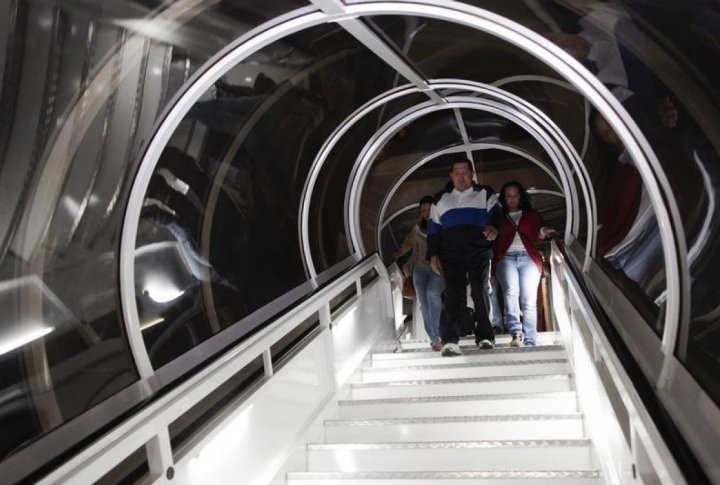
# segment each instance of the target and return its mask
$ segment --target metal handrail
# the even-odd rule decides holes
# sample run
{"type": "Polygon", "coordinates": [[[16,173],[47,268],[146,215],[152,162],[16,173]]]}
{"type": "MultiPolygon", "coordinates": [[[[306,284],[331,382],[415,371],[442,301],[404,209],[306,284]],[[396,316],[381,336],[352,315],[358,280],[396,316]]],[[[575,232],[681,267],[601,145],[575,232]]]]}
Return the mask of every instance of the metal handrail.
{"type": "MultiPolygon", "coordinates": [[[[331,285],[326,285],[271,324],[262,329],[251,337],[235,345],[221,356],[176,387],[130,416],[120,424],[45,477],[38,483],[93,483],[143,445],[157,439],[166,443],[165,451],[149,452],[148,458],[150,469],[164,472],[173,466],[173,459],[169,444],[168,426],[174,421],[259,357],[263,357],[266,379],[272,375],[271,347],[303,323],[314,314],[318,315],[321,327],[330,326],[329,302],[349,285],[358,283],[367,272],[374,269],[380,277],[370,284],[385,283],[389,285],[390,277],[384,264],[375,253],[335,279],[331,285]]],[[[389,287],[386,293],[390,299],[389,287]]]]}

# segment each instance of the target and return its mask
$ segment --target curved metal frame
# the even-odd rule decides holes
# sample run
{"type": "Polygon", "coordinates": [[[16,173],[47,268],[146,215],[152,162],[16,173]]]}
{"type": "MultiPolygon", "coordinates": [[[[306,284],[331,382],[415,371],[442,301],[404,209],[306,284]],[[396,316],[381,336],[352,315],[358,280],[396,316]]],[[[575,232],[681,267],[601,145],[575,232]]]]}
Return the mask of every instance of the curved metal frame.
{"type": "MultiPolygon", "coordinates": [[[[491,83],[492,86],[499,87],[507,84],[521,82],[537,82],[550,84],[567,89],[576,93],[578,93],[574,86],[566,82],[546,76],[538,75],[518,75],[504,78],[503,78],[491,83]]],[[[590,131],[589,126],[590,104],[587,98],[583,98],[583,102],[585,110],[585,121],[583,145],[579,156],[584,159],[589,143],[589,135],[590,131]]]]}
{"type": "Polygon", "coordinates": [[[120,249],[120,269],[121,299],[127,328],[134,326],[139,329],[134,293],[134,260],[133,256],[141,203],[150,178],[160,154],[176,127],[190,108],[213,82],[245,57],[277,40],[297,31],[327,22],[372,15],[408,15],[428,17],[462,25],[485,32],[508,42],[530,53],[558,72],[591,101],[614,129],[637,164],[643,181],[649,193],[661,231],[666,272],[679,278],[668,278],[668,293],[662,349],[665,356],[672,356],[677,338],[678,325],[689,318],[689,306],[682,303],[689,301],[689,273],[686,258],[687,250],[678,209],[668,182],[651,148],[632,118],[628,116],[623,107],[600,82],[574,59],[542,36],[508,19],[479,8],[459,3],[448,4],[440,0],[417,0],[404,2],[376,2],[346,5],[343,13],[334,15],[318,12],[296,11],[287,16],[288,20],[267,30],[258,28],[239,38],[211,61],[207,70],[198,73],[190,83],[187,90],[177,95],[174,103],[160,124],[145,154],[133,185],[124,221],[120,249]]]}
{"type": "MultiPolygon", "coordinates": [[[[566,169],[563,152],[550,138],[546,136],[542,127],[529,117],[510,107],[492,100],[472,97],[447,97],[448,103],[441,106],[425,103],[411,108],[399,114],[387,123],[370,139],[361,152],[350,177],[350,182],[346,195],[346,229],[354,248],[363,255],[366,251],[360,233],[360,202],[362,190],[370,170],[374,156],[387,141],[392,136],[401,128],[415,119],[436,111],[455,108],[478,109],[490,112],[514,122],[530,133],[548,153],[561,177],[563,192],[570,195],[566,200],[566,227],[570,227],[573,234],[577,234],[577,228],[579,219],[574,209],[578,204],[577,194],[570,182],[571,177],[566,169]]],[[[587,221],[590,228],[587,234],[592,234],[593,214],[588,212],[587,221]]],[[[586,204],[586,210],[590,211],[590,205],[586,204]]],[[[569,243],[570,233],[565,235],[569,243]]]]}
{"type": "Polygon", "coordinates": [[[206,70],[197,72],[193,78],[189,80],[185,91],[177,93],[166,109],[162,121],[157,128],[145,151],[129,196],[122,228],[119,259],[119,275],[122,309],[132,353],[142,379],[152,376],[154,372],[140,329],[139,315],[135,295],[134,254],[141,208],[150,180],[161,154],[172,135],[189,110],[194,105],[213,83],[246,57],[274,42],[294,32],[316,25],[322,24],[332,17],[320,12],[310,12],[305,8],[277,19],[287,19],[273,27],[261,26],[240,37],[210,61],[206,70]]]}
{"type": "MultiPolygon", "coordinates": [[[[460,81],[459,86],[471,86],[473,89],[506,102],[515,109],[527,114],[536,122],[548,131],[550,135],[564,151],[566,159],[571,162],[573,170],[578,174],[582,191],[585,196],[586,209],[591,213],[588,220],[588,239],[585,247],[586,263],[595,255],[595,236],[592,224],[596,218],[596,201],[592,183],[581,158],[563,132],[548,116],[535,106],[521,98],[496,87],[473,81],[460,81]]],[[[441,80],[436,80],[438,88],[445,88],[447,81],[441,80]]],[[[449,87],[455,89],[458,83],[452,80],[449,87]]],[[[579,223],[574,220],[573,230],[576,230],[579,223]]],[[[566,233],[566,243],[570,242],[566,233]]],[[[570,184],[573,189],[575,184],[570,184]]],[[[570,193],[571,197],[576,194],[570,193]]]]}
{"type": "Polygon", "coordinates": [[[653,150],[637,125],[621,104],[604,85],[575,59],[541,35],[511,20],[477,7],[456,2],[450,5],[441,0],[416,0],[399,3],[385,2],[347,5],[346,12],[356,15],[404,15],[423,16],[458,24],[493,35],[518,47],[541,60],[576,87],[579,92],[589,99],[614,130],[635,162],[652,203],[660,229],[666,272],[678,278],[667,278],[668,294],[663,335],[661,347],[665,358],[663,365],[663,376],[658,384],[660,388],[665,387],[678,335],[679,326],[689,321],[690,279],[687,261],[687,248],[678,206],[672,195],[671,187],[653,150]]]}
{"type": "Polygon", "coordinates": [[[415,94],[419,91],[412,85],[408,84],[397,87],[379,95],[367,102],[352,113],[339,125],[335,129],[325,141],[312,163],[304,186],[299,207],[299,218],[300,224],[299,231],[300,245],[303,256],[303,263],[310,278],[317,276],[317,271],[314,265],[309,245],[309,218],[311,199],[311,195],[318,177],[329,154],[342,136],[367,114],[379,107],[384,106],[390,101],[411,94],[415,94]]]}

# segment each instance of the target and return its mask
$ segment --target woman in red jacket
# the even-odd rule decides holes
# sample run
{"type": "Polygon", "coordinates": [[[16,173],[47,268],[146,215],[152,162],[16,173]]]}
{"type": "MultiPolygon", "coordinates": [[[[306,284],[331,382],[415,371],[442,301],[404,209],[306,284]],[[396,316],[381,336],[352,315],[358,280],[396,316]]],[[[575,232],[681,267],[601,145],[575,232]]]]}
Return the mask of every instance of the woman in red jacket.
{"type": "Polygon", "coordinates": [[[512,181],[504,184],[500,192],[500,201],[502,209],[495,212],[490,224],[497,228],[499,232],[494,244],[494,252],[493,269],[503,294],[505,325],[512,336],[511,347],[519,347],[524,337],[526,346],[534,346],[536,342],[537,326],[537,292],[542,270],[542,258],[534,246],[535,242],[543,239],[554,230],[543,227],[540,215],[532,209],[528,194],[520,183],[512,181]],[[521,310],[523,316],[521,324],[520,317],[521,310]]]}

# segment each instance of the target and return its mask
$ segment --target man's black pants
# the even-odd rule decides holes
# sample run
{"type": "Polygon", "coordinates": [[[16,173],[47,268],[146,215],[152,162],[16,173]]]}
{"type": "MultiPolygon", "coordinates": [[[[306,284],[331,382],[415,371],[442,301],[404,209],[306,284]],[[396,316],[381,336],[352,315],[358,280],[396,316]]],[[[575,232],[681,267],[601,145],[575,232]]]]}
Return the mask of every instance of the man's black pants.
{"type": "Polygon", "coordinates": [[[475,329],[476,343],[484,339],[494,341],[494,334],[489,317],[490,299],[488,289],[488,280],[492,249],[484,249],[470,252],[466,254],[441,254],[440,256],[445,282],[444,312],[440,324],[440,333],[443,344],[448,343],[457,343],[459,339],[458,332],[458,319],[466,305],[466,283],[469,279],[477,322],[475,329]]]}

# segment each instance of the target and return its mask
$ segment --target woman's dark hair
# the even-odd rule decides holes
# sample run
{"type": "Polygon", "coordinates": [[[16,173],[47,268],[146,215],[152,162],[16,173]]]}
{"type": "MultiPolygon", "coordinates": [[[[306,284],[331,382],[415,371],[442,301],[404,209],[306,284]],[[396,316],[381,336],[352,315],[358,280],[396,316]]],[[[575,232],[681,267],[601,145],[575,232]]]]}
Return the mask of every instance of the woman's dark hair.
{"type": "Polygon", "coordinates": [[[499,193],[499,197],[501,206],[503,207],[503,211],[507,212],[505,197],[504,195],[507,188],[510,187],[516,187],[520,195],[520,199],[519,208],[522,210],[532,210],[532,206],[529,195],[524,187],[519,182],[515,181],[507,181],[502,187],[499,193]]]}
{"type": "Polygon", "coordinates": [[[433,197],[429,195],[425,195],[420,199],[419,204],[421,206],[424,204],[432,204],[434,203],[434,199],[433,197]]]}
{"type": "MultiPolygon", "coordinates": [[[[421,209],[423,204],[431,204],[431,206],[434,202],[434,198],[433,197],[429,195],[425,195],[420,199],[418,208],[421,209]]],[[[420,217],[420,221],[419,222],[420,227],[424,232],[427,228],[427,222],[424,218],[420,217]]]]}

